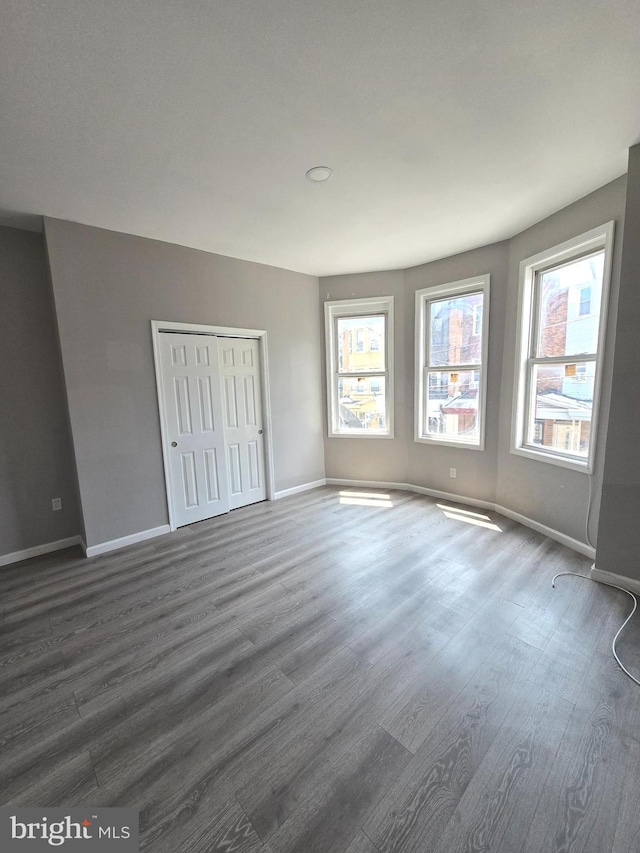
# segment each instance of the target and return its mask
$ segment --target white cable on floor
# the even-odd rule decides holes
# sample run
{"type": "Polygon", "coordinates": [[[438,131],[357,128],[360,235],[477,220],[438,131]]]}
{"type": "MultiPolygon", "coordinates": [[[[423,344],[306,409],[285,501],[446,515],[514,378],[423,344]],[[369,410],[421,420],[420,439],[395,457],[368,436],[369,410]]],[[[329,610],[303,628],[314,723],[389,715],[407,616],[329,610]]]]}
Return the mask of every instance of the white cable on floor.
{"type": "MultiPolygon", "coordinates": [[[[640,681],[628,671],[621,661],[617,653],[616,644],[618,638],[636,611],[638,603],[635,595],[625,588],[611,584],[605,584],[628,594],[632,598],[634,603],[632,611],[620,627],[615,636],[612,643],[612,650],[614,657],[622,671],[635,683],[640,686],[640,681]]],[[[561,572],[555,575],[552,581],[552,587],[555,588],[555,584],[556,578],[565,575],[573,575],[596,583],[592,578],[575,572],[566,572],[561,572]]]]}

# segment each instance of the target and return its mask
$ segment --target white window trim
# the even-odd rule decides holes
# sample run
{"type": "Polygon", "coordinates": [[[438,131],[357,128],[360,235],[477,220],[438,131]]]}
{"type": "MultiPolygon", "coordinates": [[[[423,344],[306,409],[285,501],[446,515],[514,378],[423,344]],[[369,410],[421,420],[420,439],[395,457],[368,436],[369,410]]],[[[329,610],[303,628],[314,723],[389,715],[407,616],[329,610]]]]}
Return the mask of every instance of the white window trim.
{"type": "Polygon", "coordinates": [[[389,296],[325,302],[325,334],[327,395],[328,436],[333,438],[382,439],[394,439],[394,369],[393,365],[394,351],[394,296],[389,296]],[[364,316],[375,314],[386,314],[385,333],[386,366],[385,374],[387,413],[387,427],[384,431],[378,430],[339,430],[337,423],[338,402],[337,397],[337,384],[334,380],[338,366],[337,359],[335,327],[337,318],[364,316]]]}
{"type": "Polygon", "coordinates": [[[435,446],[453,447],[474,450],[484,450],[485,437],[488,360],[490,275],[487,274],[441,285],[433,286],[416,291],[415,300],[415,396],[414,441],[435,446]],[[426,304],[434,300],[467,293],[474,293],[483,292],[483,307],[481,328],[482,338],[482,347],[479,394],[478,398],[479,434],[477,441],[457,440],[424,434],[424,393],[427,341],[426,304]]]}
{"type": "MultiPolygon", "coordinates": [[[[523,260],[520,264],[516,354],[516,366],[514,378],[514,403],[512,416],[511,453],[569,469],[593,473],[598,430],[599,410],[609,294],[613,253],[614,221],[610,221],[585,233],[523,260]],[[605,251],[596,364],[591,427],[588,457],[583,460],[546,450],[533,449],[525,444],[524,438],[527,403],[527,366],[531,344],[533,302],[536,273],[541,269],[568,261],[583,254],[601,249],[605,251]]],[[[580,355],[575,355],[576,361],[580,361],[580,355]]]]}

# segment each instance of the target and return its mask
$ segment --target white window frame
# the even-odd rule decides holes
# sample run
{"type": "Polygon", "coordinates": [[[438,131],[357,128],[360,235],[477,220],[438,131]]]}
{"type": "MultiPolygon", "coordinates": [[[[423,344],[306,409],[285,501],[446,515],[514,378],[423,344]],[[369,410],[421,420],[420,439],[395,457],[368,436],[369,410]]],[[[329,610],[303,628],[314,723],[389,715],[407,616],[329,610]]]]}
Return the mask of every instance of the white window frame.
{"type": "Polygon", "coordinates": [[[490,275],[489,274],[417,290],[415,297],[415,398],[414,441],[430,445],[462,448],[474,450],[485,450],[486,397],[488,362],[490,275]],[[462,296],[479,292],[483,292],[483,305],[481,325],[482,342],[481,362],[467,365],[438,366],[439,369],[452,372],[468,370],[480,370],[480,380],[478,394],[478,440],[473,440],[428,434],[425,430],[426,402],[426,378],[428,370],[437,368],[427,364],[427,355],[429,351],[429,333],[428,312],[430,303],[451,297],[462,296]]]}
{"type": "MultiPolygon", "coordinates": [[[[598,427],[598,420],[607,320],[607,314],[613,252],[614,222],[611,221],[556,246],[523,260],[520,265],[516,353],[516,366],[514,380],[514,400],[511,436],[511,453],[562,467],[589,473],[593,473],[598,427]],[[589,356],[586,360],[595,362],[595,378],[588,457],[584,459],[557,451],[530,445],[526,440],[526,432],[531,404],[530,375],[536,360],[534,352],[537,318],[534,314],[535,286],[537,274],[542,270],[575,260],[588,253],[604,250],[604,263],[596,359],[589,356]]],[[[585,359],[579,354],[558,360],[579,362],[585,359]]]]}
{"type": "Polygon", "coordinates": [[[357,299],[325,302],[325,334],[327,393],[328,436],[334,438],[355,438],[359,439],[384,438],[394,438],[394,391],[393,382],[394,372],[393,365],[394,347],[393,343],[394,315],[394,296],[385,296],[357,299]],[[337,333],[337,322],[338,318],[380,315],[386,315],[384,348],[385,356],[385,371],[360,373],[338,372],[337,333]],[[365,375],[369,378],[384,377],[386,405],[384,430],[373,429],[352,430],[339,428],[338,405],[338,375],[356,377],[365,375]]]}

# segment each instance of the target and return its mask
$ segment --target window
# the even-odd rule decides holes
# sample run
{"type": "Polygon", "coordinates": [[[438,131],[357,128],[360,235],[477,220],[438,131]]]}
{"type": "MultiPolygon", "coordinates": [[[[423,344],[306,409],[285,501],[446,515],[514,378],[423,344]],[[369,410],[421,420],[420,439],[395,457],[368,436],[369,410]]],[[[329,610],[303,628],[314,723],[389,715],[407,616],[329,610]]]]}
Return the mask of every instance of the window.
{"type": "Polygon", "coordinates": [[[424,289],[416,292],[416,403],[415,440],[421,442],[484,449],[484,423],[489,304],[489,275],[448,284],[424,289]]]}
{"type": "Polygon", "coordinates": [[[587,315],[591,313],[591,285],[584,287],[580,289],[580,293],[579,314],[581,316],[587,315]]]}
{"type": "Polygon", "coordinates": [[[325,326],[327,369],[328,428],[330,437],[393,437],[393,375],[392,364],[393,342],[393,297],[382,297],[325,303],[325,326]]]}
{"type": "Polygon", "coordinates": [[[612,222],[522,262],[520,270],[519,336],[518,341],[514,415],[512,434],[512,452],[566,467],[592,470],[609,277],[610,273],[613,226],[612,222]]]}

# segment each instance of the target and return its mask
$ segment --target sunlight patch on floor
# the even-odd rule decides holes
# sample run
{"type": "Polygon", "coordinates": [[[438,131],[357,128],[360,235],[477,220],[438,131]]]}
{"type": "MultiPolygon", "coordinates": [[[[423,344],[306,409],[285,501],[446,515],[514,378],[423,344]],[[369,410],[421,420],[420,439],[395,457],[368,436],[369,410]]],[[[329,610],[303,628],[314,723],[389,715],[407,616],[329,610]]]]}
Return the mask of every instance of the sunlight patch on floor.
{"type": "Polygon", "coordinates": [[[497,532],[502,532],[502,530],[496,523],[492,521],[488,515],[459,508],[438,503],[437,506],[447,518],[458,521],[496,531],[497,532]]]}
{"type": "Polygon", "coordinates": [[[369,506],[390,508],[394,505],[390,498],[389,494],[384,493],[366,492],[339,491],[339,503],[345,505],[369,506]]]}

